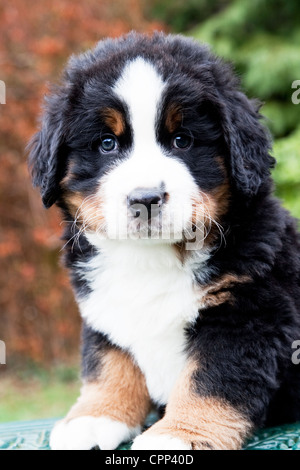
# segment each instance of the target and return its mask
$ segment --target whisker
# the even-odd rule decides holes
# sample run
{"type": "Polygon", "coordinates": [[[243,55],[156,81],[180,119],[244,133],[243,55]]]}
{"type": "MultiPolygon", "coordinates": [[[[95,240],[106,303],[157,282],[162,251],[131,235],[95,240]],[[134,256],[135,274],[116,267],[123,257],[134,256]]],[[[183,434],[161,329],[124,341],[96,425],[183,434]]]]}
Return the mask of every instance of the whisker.
{"type": "MultiPolygon", "coordinates": [[[[221,248],[223,241],[226,247],[226,239],[224,233],[224,229],[222,225],[216,220],[211,215],[207,206],[207,204],[205,204],[204,199],[208,200],[208,196],[205,193],[201,192],[197,194],[197,196],[198,200],[200,195],[201,204],[197,205],[198,212],[199,211],[200,211],[204,218],[208,220],[209,224],[208,228],[206,228],[207,232],[205,236],[205,240],[207,238],[212,229],[212,225],[215,225],[218,230],[220,237],[220,245],[217,249],[221,248]]],[[[196,223],[194,225],[197,227],[196,223]]]]}

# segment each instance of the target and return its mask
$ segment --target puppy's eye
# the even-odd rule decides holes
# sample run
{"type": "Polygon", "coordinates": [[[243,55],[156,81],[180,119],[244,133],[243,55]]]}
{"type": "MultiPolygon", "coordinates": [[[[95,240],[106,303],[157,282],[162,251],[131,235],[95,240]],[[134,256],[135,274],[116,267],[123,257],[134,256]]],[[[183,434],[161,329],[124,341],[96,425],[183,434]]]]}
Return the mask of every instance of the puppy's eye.
{"type": "Polygon", "coordinates": [[[173,147],[177,149],[186,149],[190,148],[193,142],[193,137],[187,134],[179,134],[175,136],[172,143],[173,147]]]}
{"type": "Polygon", "coordinates": [[[118,144],[116,139],[115,137],[110,135],[107,135],[102,137],[100,145],[100,150],[104,152],[110,152],[116,149],[118,144]]]}

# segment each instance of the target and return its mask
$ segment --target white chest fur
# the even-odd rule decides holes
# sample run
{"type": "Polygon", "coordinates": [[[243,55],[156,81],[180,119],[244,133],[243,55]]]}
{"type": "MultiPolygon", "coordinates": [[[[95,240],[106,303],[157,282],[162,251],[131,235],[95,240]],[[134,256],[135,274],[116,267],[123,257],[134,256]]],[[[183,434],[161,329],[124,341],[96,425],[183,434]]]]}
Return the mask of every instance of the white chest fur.
{"type": "Polygon", "coordinates": [[[173,248],[168,245],[151,245],[145,246],[145,242],[125,242],[103,241],[101,253],[93,258],[85,269],[85,277],[91,286],[92,292],[89,297],[78,301],[82,316],[93,329],[106,334],[113,343],[131,352],[145,376],[150,395],[158,403],[165,404],[174,385],[185,363],[185,327],[197,317],[197,301],[193,286],[191,269],[184,269],[178,259],[173,248]]]}

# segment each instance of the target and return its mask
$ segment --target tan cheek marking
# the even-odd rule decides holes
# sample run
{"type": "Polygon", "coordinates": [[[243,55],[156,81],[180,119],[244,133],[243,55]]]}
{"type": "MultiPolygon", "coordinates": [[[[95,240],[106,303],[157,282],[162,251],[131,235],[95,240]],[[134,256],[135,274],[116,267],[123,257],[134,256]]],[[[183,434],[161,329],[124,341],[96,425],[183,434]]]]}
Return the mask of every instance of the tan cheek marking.
{"type": "Polygon", "coordinates": [[[225,274],[217,280],[210,285],[204,287],[200,287],[199,302],[201,304],[201,308],[205,308],[217,306],[222,304],[226,302],[233,303],[234,299],[232,294],[229,289],[233,287],[237,284],[242,284],[247,283],[252,281],[251,277],[245,275],[243,276],[239,276],[232,274],[225,274]]]}
{"type": "Polygon", "coordinates": [[[231,450],[240,449],[248,435],[250,434],[252,427],[251,423],[237,410],[227,403],[217,398],[205,398],[198,395],[193,390],[193,383],[192,378],[194,373],[197,368],[197,364],[191,362],[182,375],[173,392],[167,405],[165,417],[150,428],[146,433],[153,434],[167,434],[178,438],[190,446],[195,450],[207,450],[212,449],[231,450]]]}
{"type": "Polygon", "coordinates": [[[72,216],[75,217],[76,213],[83,203],[84,199],[84,197],[81,193],[77,192],[69,192],[64,195],[64,200],[68,207],[70,211],[72,216]]]}
{"type": "Polygon", "coordinates": [[[95,231],[103,231],[105,228],[105,220],[103,212],[103,204],[104,206],[101,190],[93,196],[89,196],[87,197],[79,192],[66,192],[64,196],[64,200],[71,214],[76,221],[77,225],[95,231]]]}
{"type": "Polygon", "coordinates": [[[211,209],[213,213],[215,219],[218,220],[224,215],[225,215],[228,209],[230,196],[229,185],[230,184],[226,181],[225,183],[211,192],[210,197],[211,205],[211,209]]]}
{"type": "Polygon", "coordinates": [[[179,106],[175,105],[171,105],[167,112],[166,121],[166,126],[170,134],[174,133],[177,128],[181,126],[182,122],[182,112],[179,106]]]}
{"type": "MultiPolygon", "coordinates": [[[[230,187],[225,166],[222,157],[216,157],[217,162],[224,175],[224,183],[210,192],[209,194],[199,190],[199,194],[192,197],[192,215],[191,222],[198,232],[202,229],[203,243],[203,248],[208,247],[213,245],[217,237],[220,233],[217,224],[219,224],[222,216],[226,214],[228,210],[230,198],[230,187]]],[[[185,261],[189,254],[185,247],[186,240],[173,245],[180,261],[184,264],[185,261]]],[[[196,237],[200,243],[199,236],[199,232],[196,237]]]]}
{"type": "MultiPolygon", "coordinates": [[[[197,235],[199,242],[203,241],[203,247],[212,246],[216,239],[220,231],[214,221],[218,223],[222,215],[226,214],[229,204],[230,193],[227,180],[224,184],[214,190],[210,193],[199,192],[198,196],[192,197],[192,215],[191,222],[198,232],[197,235]],[[199,235],[199,231],[200,229],[203,233],[199,235]]],[[[190,253],[185,247],[186,241],[175,243],[174,248],[177,256],[182,263],[184,263],[190,253]]]]}
{"type": "MultiPolygon", "coordinates": [[[[213,221],[219,222],[221,217],[226,214],[227,210],[228,210],[230,193],[229,192],[229,186],[228,182],[226,182],[220,186],[209,193],[199,192],[199,196],[192,198],[193,209],[192,222],[194,225],[199,226],[199,222],[204,224],[206,228],[210,235],[216,231],[216,226],[213,221]]],[[[209,238],[208,235],[206,242],[209,238]]]]}
{"type": "Polygon", "coordinates": [[[210,192],[208,196],[210,202],[209,207],[214,218],[218,221],[221,217],[227,213],[229,206],[230,196],[230,188],[228,176],[226,168],[224,162],[223,158],[217,155],[216,160],[219,167],[223,173],[224,179],[224,183],[210,192]]]}
{"type": "Polygon", "coordinates": [[[67,187],[69,183],[72,179],[73,175],[73,171],[75,166],[74,162],[71,161],[68,165],[66,176],[64,177],[60,183],[60,184],[62,187],[63,188],[67,188],[67,187]]]}
{"type": "Polygon", "coordinates": [[[105,108],[101,113],[105,122],[105,123],[112,131],[116,136],[119,136],[124,133],[125,129],[125,123],[124,118],[121,112],[112,108],[105,108]]]}
{"type": "Polygon", "coordinates": [[[82,416],[95,416],[93,417],[105,416],[122,422],[126,424],[130,427],[134,427],[143,423],[150,409],[151,404],[144,376],[138,367],[133,362],[129,355],[119,350],[109,350],[102,360],[102,367],[100,375],[98,379],[87,383],[82,387],[81,395],[76,403],[67,415],[66,420],[70,420],[82,416]]]}

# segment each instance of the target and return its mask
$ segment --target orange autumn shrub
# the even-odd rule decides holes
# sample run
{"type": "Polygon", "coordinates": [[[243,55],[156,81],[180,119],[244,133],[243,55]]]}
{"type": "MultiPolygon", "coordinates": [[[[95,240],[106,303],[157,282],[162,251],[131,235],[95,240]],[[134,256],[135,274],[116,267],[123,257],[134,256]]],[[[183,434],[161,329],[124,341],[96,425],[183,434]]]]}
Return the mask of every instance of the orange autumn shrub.
{"type": "Polygon", "coordinates": [[[94,45],[98,40],[107,36],[116,37],[133,29],[145,32],[162,29],[162,25],[145,19],[140,0],[46,0],[31,3],[24,0],[12,0],[0,4],[0,79],[6,83],[6,105],[0,105],[0,324],[0,339],[6,341],[7,355],[7,367],[16,361],[31,360],[43,363],[65,361],[78,352],[80,321],[66,273],[59,263],[61,244],[60,237],[62,229],[58,212],[53,208],[47,212],[43,209],[38,193],[32,189],[27,167],[25,148],[28,141],[37,128],[37,120],[43,95],[47,90],[47,82],[57,81],[60,72],[70,54],[80,52],[94,45]]]}

